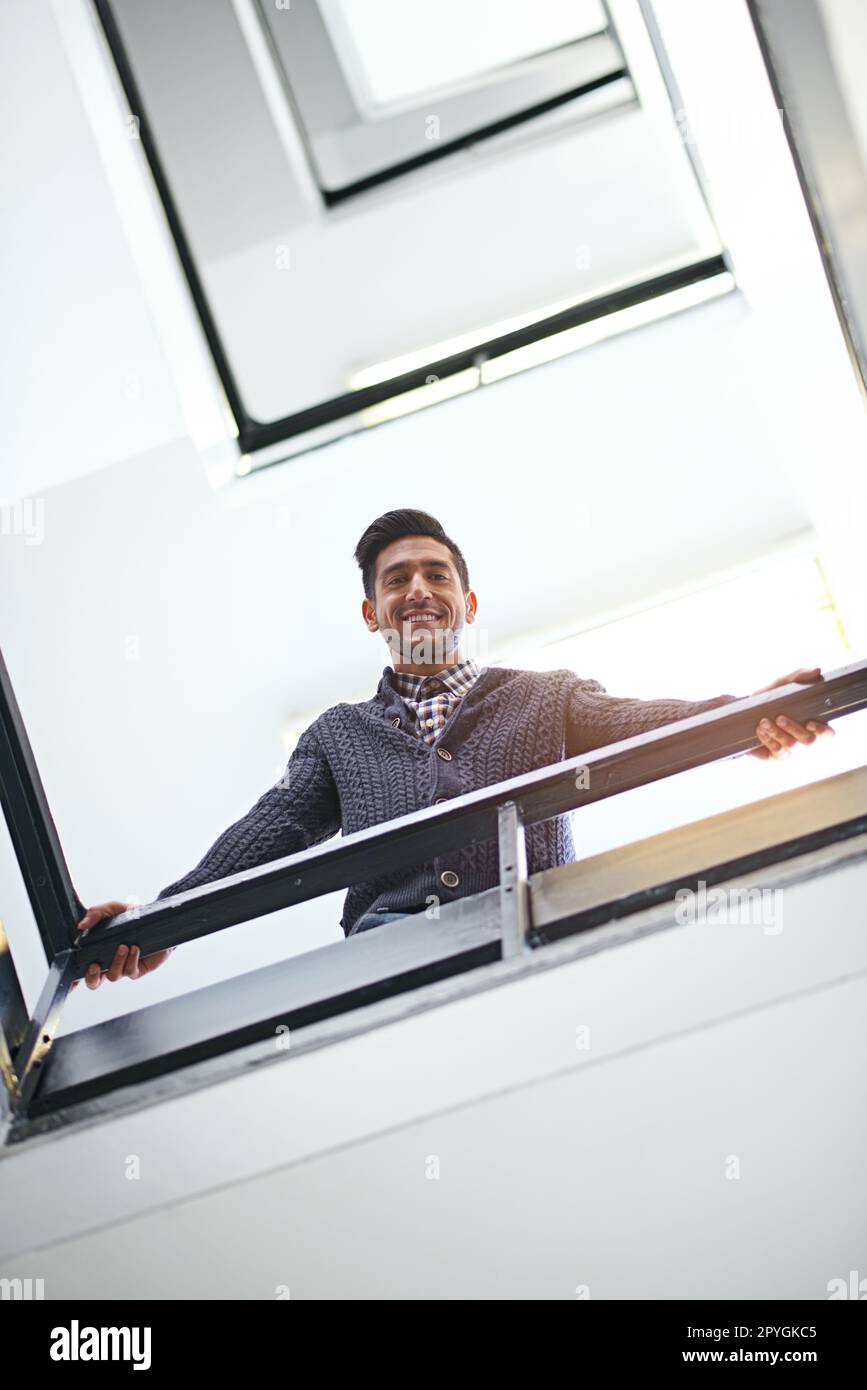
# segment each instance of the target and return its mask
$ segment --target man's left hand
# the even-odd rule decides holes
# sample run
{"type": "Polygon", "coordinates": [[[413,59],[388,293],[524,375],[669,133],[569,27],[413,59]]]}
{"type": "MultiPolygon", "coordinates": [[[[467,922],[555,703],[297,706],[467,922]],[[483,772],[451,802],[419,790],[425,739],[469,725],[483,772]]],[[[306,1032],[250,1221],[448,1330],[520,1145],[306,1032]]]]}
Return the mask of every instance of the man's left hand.
{"type": "MultiPolygon", "coordinates": [[[[820,737],[833,736],[834,730],[825,722],[810,719],[804,724],[784,714],[764,716],[754,730],[761,746],[751,751],[751,755],[761,759],[775,758],[784,759],[788,757],[790,748],[797,743],[812,744],[820,737]]],[[[807,684],[822,680],[820,668],[800,668],[773,681],[752,694],[762,693],[792,683],[807,684]]]]}

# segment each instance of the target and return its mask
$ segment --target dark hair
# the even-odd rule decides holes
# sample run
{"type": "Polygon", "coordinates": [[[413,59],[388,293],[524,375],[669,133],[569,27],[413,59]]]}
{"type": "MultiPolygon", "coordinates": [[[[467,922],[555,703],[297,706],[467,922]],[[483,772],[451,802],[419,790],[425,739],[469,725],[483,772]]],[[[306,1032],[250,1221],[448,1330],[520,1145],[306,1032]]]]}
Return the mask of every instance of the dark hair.
{"type": "Polygon", "coordinates": [[[366,528],[357,545],[354,554],[356,561],[361,569],[365,595],[370,601],[374,600],[374,579],[377,559],[382,550],[395,540],[412,535],[429,536],[443,544],[451,551],[458,573],[463,591],[468,591],[470,586],[467,565],[457,544],[448,537],[440,523],[426,512],[412,509],[401,509],[388,512],[379,517],[366,528]]]}

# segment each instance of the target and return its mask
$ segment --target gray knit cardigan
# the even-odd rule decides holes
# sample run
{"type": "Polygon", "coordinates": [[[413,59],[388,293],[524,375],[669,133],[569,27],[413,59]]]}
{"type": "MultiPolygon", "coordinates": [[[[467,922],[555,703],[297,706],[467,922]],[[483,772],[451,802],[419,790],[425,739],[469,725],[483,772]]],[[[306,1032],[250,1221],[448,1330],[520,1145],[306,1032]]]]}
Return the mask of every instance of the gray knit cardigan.
{"type": "MultiPolygon", "coordinates": [[[[245,815],[224,831],[192,871],[160,891],[158,900],[319,844],[338,833],[349,834],[678,720],[696,715],[739,698],[729,694],[698,702],[675,699],[644,700],[610,696],[598,681],[580,678],[566,668],[544,672],[486,666],[450,716],[432,747],[417,735],[414,715],[395,690],[393,668],[386,666],[373,699],[357,703],[341,703],[326,710],[303,732],[282,776],[245,815]]],[[[367,910],[412,911],[424,908],[434,896],[443,903],[486,890],[499,883],[498,844],[493,838],[397,873],[382,875],[349,888],[340,925],[347,937],[367,910]]],[[[561,816],[527,828],[528,872],[532,873],[576,859],[569,816],[561,816]]]]}

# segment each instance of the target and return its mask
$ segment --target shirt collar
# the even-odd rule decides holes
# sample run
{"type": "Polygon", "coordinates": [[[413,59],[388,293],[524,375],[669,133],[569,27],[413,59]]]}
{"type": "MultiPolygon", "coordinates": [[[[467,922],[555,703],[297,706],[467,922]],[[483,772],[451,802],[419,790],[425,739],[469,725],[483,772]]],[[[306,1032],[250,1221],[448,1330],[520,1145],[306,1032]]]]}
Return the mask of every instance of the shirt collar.
{"type": "Polygon", "coordinates": [[[395,690],[404,698],[417,698],[424,683],[429,682],[425,694],[433,694],[443,687],[456,694],[462,695],[467,692],[481,673],[481,667],[471,658],[444,668],[432,676],[423,676],[419,674],[398,672],[390,668],[395,690]]]}

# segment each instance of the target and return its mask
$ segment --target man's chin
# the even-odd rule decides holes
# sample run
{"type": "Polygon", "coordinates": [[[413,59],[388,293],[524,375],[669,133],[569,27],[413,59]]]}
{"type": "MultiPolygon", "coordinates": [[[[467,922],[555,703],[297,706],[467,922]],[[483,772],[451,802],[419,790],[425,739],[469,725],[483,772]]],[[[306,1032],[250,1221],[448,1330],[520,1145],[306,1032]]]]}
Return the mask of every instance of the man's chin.
{"type": "Polygon", "coordinates": [[[401,633],[394,632],[394,636],[397,640],[389,643],[398,659],[403,663],[423,665],[448,664],[454,651],[457,639],[453,629],[449,627],[418,625],[408,629],[405,624],[401,633]]]}

